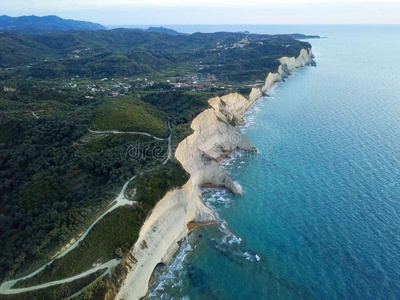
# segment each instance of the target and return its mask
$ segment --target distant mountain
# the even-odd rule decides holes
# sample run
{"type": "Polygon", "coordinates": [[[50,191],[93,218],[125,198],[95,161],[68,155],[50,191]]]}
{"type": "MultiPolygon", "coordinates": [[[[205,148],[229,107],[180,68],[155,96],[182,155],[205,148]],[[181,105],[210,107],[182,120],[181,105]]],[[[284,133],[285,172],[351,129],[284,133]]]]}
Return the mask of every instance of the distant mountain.
{"type": "Polygon", "coordinates": [[[9,32],[27,34],[42,34],[47,33],[68,31],[85,30],[103,30],[107,28],[99,24],[90,22],[71,20],[67,19],[63,19],[57,16],[43,16],[45,17],[32,16],[10,17],[3,14],[0,18],[0,31],[5,32],[9,32]]]}
{"type": "Polygon", "coordinates": [[[186,35],[185,33],[181,33],[176,31],[175,30],[163,27],[150,27],[147,29],[145,29],[145,31],[152,32],[164,33],[169,34],[175,36],[182,35],[186,35]]]}

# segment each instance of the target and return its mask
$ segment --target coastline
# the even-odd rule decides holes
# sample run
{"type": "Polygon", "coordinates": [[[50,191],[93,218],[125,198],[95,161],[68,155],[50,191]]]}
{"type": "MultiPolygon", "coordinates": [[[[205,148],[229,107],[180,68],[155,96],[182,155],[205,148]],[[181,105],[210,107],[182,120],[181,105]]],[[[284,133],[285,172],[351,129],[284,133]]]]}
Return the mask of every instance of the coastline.
{"type": "Polygon", "coordinates": [[[209,186],[224,188],[237,195],[241,195],[242,191],[240,186],[227,175],[219,164],[220,160],[236,150],[256,151],[250,140],[237,129],[237,125],[244,124],[243,115],[256,101],[270,90],[276,82],[281,81],[299,68],[314,63],[311,49],[302,49],[298,57],[283,57],[279,59],[280,65],[276,73],[269,73],[262,88],[253,88],[250,94],[247,98],[237,93],[231,93],[221,97],[213,97],[208,101],[211,107],[202,112],[192,121],[191,126],[193,133],[180,142],[175,152],[175,156],[190,175],[189,181],[181,188],[168,192],[158,203],[142,227],[139,237],[129,254],[126,264],[127,275],[116,297],[118,299],[139,299],[147,295],[148,289],[148,283],[155,268],[160,263],[167,264],[179,247],[178,242],[185,238],[192,228],[187,224],[214,224],[219,221],[214,212],[206,206],[202,199],[201,188],[205,186],[209,186]]]}

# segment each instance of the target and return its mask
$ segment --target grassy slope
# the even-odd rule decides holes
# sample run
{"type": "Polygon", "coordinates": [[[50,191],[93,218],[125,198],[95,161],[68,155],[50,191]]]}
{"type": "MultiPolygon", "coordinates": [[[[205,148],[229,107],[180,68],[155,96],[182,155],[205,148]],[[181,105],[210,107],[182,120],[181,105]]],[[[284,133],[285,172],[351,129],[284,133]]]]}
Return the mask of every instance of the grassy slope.
{"type": "Polygon", "coordinates": [[[95,129],[100,130],[136,131],[149,133],[158,137],[164,137],[168,136],[168,129],[166,121],[164,118],[165,114],[148,104],[142,101],[128,97],[121,97],[117,98],[112,98],[108,99],[95,110],[95,115],[91,123],[95,129]]]}

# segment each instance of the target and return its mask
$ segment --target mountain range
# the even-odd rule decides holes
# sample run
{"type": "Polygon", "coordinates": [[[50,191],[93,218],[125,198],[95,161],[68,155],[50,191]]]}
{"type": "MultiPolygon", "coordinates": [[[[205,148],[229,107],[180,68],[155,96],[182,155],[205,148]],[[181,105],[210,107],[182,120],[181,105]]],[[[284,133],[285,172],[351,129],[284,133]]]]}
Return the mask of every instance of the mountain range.
{"type": "Polygon", "coordinates": [[[55,32],[73,31],[80,30],[103,30],[108,29],[100,24],[90,22],[65,19],[59,17],[54,15],[46,16],[42,17],[34,16],[29,16],[11,17],[3,14],[0,18],[0,31],[7,32],[19,33],[24,34],[41,34],[55,32]]]}

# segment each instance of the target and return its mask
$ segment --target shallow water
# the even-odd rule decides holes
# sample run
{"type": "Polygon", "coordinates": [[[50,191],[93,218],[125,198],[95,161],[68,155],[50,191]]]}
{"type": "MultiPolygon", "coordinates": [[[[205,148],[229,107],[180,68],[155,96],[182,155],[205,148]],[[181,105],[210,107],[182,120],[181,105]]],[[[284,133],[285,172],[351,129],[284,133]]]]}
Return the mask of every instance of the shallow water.
{"type": "MultiPolygon", "coordinates": [[[[164,268],[153,285],[150,299],[380,299],[400,299],[400,26],[308,26],[297,30],[293,27],[282,27],[280,32],[300,32],[327,36],[327,39],[311,40],[318,67],[306,67],[275,88],[271,97],[261,99],[246,115],[247,125],[241,128],[259,150],[259,155],[240,154],[224,163],[227,171],[243,187],[243,197],[236,197],[223,191],[206,191],[203,198],[215,209],[223,222],[221,227],[198,228],[183,245],[169,266],[164,268]]],[[[263,32],[260,26],[252,32],[263,32]]],[[[270,32],[271,27],[265,27],[265,33],[270,32]]]]}

